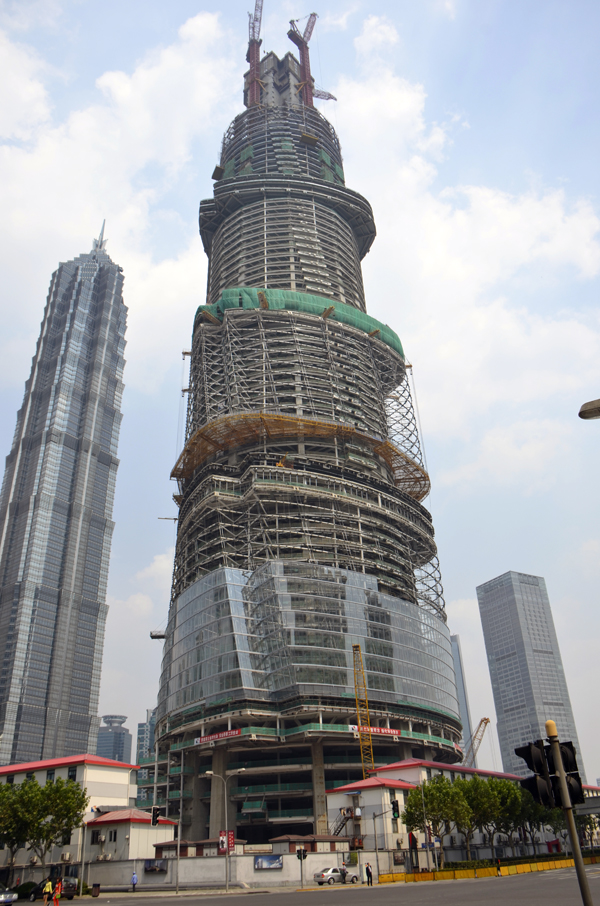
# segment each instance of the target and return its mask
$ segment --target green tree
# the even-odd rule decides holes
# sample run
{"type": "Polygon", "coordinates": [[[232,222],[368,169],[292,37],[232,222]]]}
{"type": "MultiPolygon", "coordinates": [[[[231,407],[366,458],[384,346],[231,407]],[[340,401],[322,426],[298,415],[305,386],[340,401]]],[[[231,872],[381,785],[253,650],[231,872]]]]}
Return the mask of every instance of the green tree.
{"type": "Polygon", "coordinates": [[[40,859],[44,869],[47,852],[54,846],[64,845],[70,838],[73,830],[82,825],[86,807],[89,800],[86,790],[82,790],[76,782],[69,780],[65,782],[61,777],[53,783],[48,783],[41,788],[34,779],[22,784],[23,797],[28,800],[30,817],[27,834],[27,843],[40,859]]]}
{"type": "Polygon", "coordinates": [[[440,838],[441,842],[440,851],[442,868],[445,860],[443,842],[444,837],[450,833],[453,821],[453,786],[448,779],[440,775],[411,791],[406,802],[406,807],[402,815],[402,820],[409,831],[424,830],[424,811],[426,822],[431,828],[432,834],[440,838]]]}
{"type": "Polygon", "coordinates": [[[544,827],[546,811],[545,807],[535,801],[529,791],[521,789],[521,809],[520,813],[519,824],[523,827],[526,837],[529,836],[534,848],[534,853],[537,853],[537,833],[544,827]]]}
{"type": "Polygon", "coordinates": [[[29,816],[21,801],[20,792],[20,786],[5,783],[0,785],[0,841],[9,853],[9,863],[12,882],[12,875],[17,852],[26,845],[29,816]]]}
{"type": "MultiPolygon", "coordinates": [[[[486,782],[493,797],[495,818],[490,824],[497,833],[504,833],[509,839],[514,853],[513,833],[522,825],[522,794],[521,787],[515,783],[501,778],[490,777],[486,782]]],[[[494,835],[492,832],[492,846],[494,835]]]]}
{"type": "Polygon", "coordinates": [[[467,858],[471,859],[471,842],[476,830],[485,831],[493,825],[499,812],[500,806],[495,790],[475,773],[470,780],[460,778],[456,780],[454,786],[460,790],[469,808],[470,815],[462,828],[456,827],[465,837],[467,849],[467,858]]]}

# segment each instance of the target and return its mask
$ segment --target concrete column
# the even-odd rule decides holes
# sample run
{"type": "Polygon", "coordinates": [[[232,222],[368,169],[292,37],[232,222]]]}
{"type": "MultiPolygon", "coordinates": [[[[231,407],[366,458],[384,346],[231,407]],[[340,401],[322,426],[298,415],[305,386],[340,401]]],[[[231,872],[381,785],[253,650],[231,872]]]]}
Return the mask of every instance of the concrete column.
{"type": "MultiPolygon", "coordinates": [[[[225,814],[224,810],[225,802],[225,792],[224,783],[215,777],[211,781],[210,815],[209,824],[209,837],[212,838],[218,837],[219,831],[225,828],[225,814]]],[[[226,747],[216,747],[213,753],[212,764],[212,770],[214,774],[226,778],[227,751],[226,747]]]]}
{"type": "Polygon", "coordinates": [[[314,741],[312,744],[312,772],[313,794],[313,806],[315,822],[314,829],[314,834],[326,834],[329,832],[328,825],[326,792],[324,770],[323,741],[314,741]]]}

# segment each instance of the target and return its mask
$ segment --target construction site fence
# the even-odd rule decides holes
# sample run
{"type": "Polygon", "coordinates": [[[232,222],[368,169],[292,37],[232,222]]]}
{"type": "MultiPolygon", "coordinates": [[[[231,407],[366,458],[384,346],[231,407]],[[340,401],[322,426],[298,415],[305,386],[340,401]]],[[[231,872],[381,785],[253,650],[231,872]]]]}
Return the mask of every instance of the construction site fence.
{"type": "MultiPolygon", "coordinates": [[[[498,867],[480,867],[478,868],[449,870],[413,873],[395,873],[379,874],[379,884],[472,879],[477,879],[498,876],[498,867]]],[[[532,862],[500,866],[500,877],[574,867],[574,861],[571,857],[553,860],[532,862]]],[[[593,864],[600,863],[600,856],[588,856],[583,858],[584,864],[593,864]]]]}

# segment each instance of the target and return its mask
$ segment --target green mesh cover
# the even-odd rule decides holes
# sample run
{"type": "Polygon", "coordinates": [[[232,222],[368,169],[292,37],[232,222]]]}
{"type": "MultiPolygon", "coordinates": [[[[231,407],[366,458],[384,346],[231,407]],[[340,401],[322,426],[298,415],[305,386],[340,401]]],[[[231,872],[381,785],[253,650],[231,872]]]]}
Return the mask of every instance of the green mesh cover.
{"type": "Polygon", "coordinates": [[[285,290],[265,289],[242,287],[225,290],[218,302],[212,305],[200,305],[196,313],[194,326],[204,310],[220,320],[222,320],[224,310],[231,308],[256,309],[260,307],[258,292],[265,292],[270,310],[281,310],[296,311],[317,316],[321,316],[326,309],[333,306],[334,310],[329,317],[333,320],[343,323],[369,334],[378,331],[377,338],[386,344],[404,359],[404,353],[400,339],[391,328],[352,306],[331,300],[325,297],[285,290]]]}

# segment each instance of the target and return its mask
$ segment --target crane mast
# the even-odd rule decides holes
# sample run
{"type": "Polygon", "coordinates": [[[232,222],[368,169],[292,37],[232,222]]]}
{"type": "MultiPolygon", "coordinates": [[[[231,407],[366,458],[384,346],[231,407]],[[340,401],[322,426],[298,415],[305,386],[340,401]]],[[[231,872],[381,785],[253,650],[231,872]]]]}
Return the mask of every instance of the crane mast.
{"type": "Polygon", "coordinates": [[[288,37],[299,49],[301,75],[301,82],[300,87],[303,101],[306,106],[313,107],[313,89],[308,44],[312,35],[318,15],[314,12],[310,14],[307,25],[303,33],[300,32],[295,20],[290,21],[290,29],[288,32],[288,37]]]}
{"type": "Polygon", "coordinates": [[[354,664],[354,678],[358,731],[363,775],[363,779],[367,779],[368,771],[373,771],[375,767],[374,763],[368,702],[367,689],[360,644],[352,644],[354,664]]]}
{"type": "Polygon", "coordinates": [[[260,104],[260,46],[262,42],[260,38],[263,4],[263,0],[256,0],[254,14],[249,14],[249,41],[246,59],[250,67],[248,94],[248,107],[260,104]]]}

